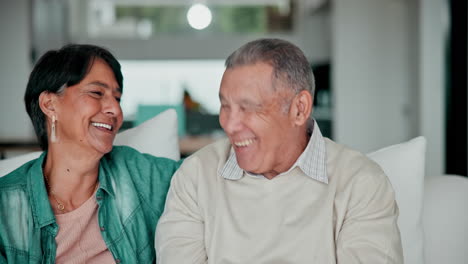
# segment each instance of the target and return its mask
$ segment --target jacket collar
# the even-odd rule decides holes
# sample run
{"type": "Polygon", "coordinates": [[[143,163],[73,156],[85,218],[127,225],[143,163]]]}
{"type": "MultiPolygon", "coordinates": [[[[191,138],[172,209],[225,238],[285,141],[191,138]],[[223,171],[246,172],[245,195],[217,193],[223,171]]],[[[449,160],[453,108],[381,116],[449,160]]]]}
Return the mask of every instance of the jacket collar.
{"type": "Polygon", "coordinates": [[[49,201],[45,183],[44,178],[42,165],[47,154],[45,150],[39,158],[35,160],[32,166],[27,175],[28,179],[27,183],[28,192],[30,195],[31,208],[33,217],[34,228],[41,228],[50,224],[55,223],[55,217],[53,212],[49,201]]]}
{"type": "Polygon", "coordinates": [[[100,161],[99,172],[99,189],[102,189],[111,196],[115,198],[114,184],[112,176],[111,178],[112,172],[109,159],[111,159],[112,152],[105,154],[101,159],[100,161]]]}

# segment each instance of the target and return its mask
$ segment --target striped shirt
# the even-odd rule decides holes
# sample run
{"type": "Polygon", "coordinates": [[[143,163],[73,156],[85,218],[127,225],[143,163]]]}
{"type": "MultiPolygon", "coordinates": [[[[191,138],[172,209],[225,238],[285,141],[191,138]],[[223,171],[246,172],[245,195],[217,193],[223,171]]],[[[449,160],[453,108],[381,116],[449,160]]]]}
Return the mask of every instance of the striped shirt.
{"type": "MultiPolygon", "coordinates": [[[[289,170],[278,175],[287,174],[296,167],[298,167],[308,176],[315,180],[328,184],[328,180],[326,164],[326,153],[325,142],[320,130],[316,121],[314,120],[311,127],[312,134],[306,148],[289,170]]],[[[230,154],[224,166],[219,170],[219,174],[224,178],[230,180],[238,180],[242,178],[244,174],[244,172],[254,176],[264,177],[263,175],[253,174],[243,170],[238,164],[236,158],[234,150],[231,148],[230,154]]]]}

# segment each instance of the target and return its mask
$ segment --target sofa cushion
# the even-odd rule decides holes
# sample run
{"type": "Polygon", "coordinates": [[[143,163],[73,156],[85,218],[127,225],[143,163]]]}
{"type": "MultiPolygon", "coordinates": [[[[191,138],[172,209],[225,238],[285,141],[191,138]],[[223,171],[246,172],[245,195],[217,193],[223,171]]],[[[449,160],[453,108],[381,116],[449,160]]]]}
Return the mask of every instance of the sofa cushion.
{"type": "Polygon", "coordinates": [[[0,160],[0,177],[1,177],[9,173],[19,167],[23,164],[33,159],[35,159],[41,155],[42,151],[36,151],[34,152],[33,152],[21,155],[15,157],[2,160],[0,160]]]}
{"type": "Polygon", "coordinates": [[[396,198],[400,211],[398,222],[400,230],[404,252],[404,257],[405,263],[420,264],[424,264],[424,251],[423,244],[424,238],[423,234],[422,217],[425,157],[426,141],[424,137],[418,137],[409,141],[383,148],[367,155],[379,164],[388,177],[394,189],[396,198]]]}
{"type": "MultiPolygon", "coordinates": [[[[126,145],[134,148],[143,153],[148,153],[157,156],[170,158],[175,160],[179,160],[180,156],[177,129],[177,117],[175,109],[169,109],[165,111],[133,128],[124,131],[118,134],[115,139],[114,145],[126,145]]],[[[37,158],[42,152],[38,151],[3,160],[0,160],[0,177],[5,175],[17,168],[28,161],[37,158]]]]}
{"type": "Polygon", "coordinates": [[[126,130],[118,134],[115,138],[114,145],[126,145],[134,148],[143,153],[151,154],[155,156],[166,157],[175,160],[179,160],[180,156],[178,136],[178,126],[176,110],[174,109],[168,109],[163,112],[131,129],[126,130]]]}
{"type": "Polygon", "coordinates": [[[453,263],[468,263],[468,211],[465,204],[468,200],[468,178],[456,175],[440,175],[426,177],[425,188],[425,194],[423,216],[423,226],[425,231],[425,250],[426,264],[453,263]]]}

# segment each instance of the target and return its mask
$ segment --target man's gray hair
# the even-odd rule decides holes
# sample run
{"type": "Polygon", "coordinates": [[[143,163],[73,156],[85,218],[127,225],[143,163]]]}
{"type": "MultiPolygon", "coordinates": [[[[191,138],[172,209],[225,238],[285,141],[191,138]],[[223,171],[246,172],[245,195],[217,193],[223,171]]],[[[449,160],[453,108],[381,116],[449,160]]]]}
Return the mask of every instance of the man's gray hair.
{"type": "Polygon", "coordinates": [[[249,42],[235,51],[227,58],[225,63],[226,69],[233,68],[237,66],[250,65],[260,62],[267,63],[273,67],[273,89],[276,89],[275,81],[277,80],[286,87],[290,87],[296,95],[303,90],[307,90],[314,96],[315,85],[314,78],[310,64],[302,51],[295,45],[287,41],[279,39],[266,38],[249,42]]]}

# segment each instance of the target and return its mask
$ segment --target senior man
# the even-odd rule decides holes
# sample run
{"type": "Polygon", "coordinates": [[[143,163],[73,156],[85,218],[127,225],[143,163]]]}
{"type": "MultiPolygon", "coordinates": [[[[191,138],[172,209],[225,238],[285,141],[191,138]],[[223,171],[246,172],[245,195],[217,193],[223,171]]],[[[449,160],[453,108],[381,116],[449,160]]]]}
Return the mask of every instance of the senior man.
{"type": "Polygon", "coordinates": [[[221,106],[219,119],[228,139],[213,143],[186,159],[179,171],[173,177],[164,212],[158,224],[156,235],[156,245],[158,264],[201,263],[228,264],[345,263],[403,263],[401,241],[397,223],[398,211],[392,187],[382,169],[364,155],[323,137],[317,124],[311,117],[313,103],[314,79],[308,60],[300,49],[287,41],[276,39],[261,39],[247,43],[228,57],[219,92],[221,106]]]}

